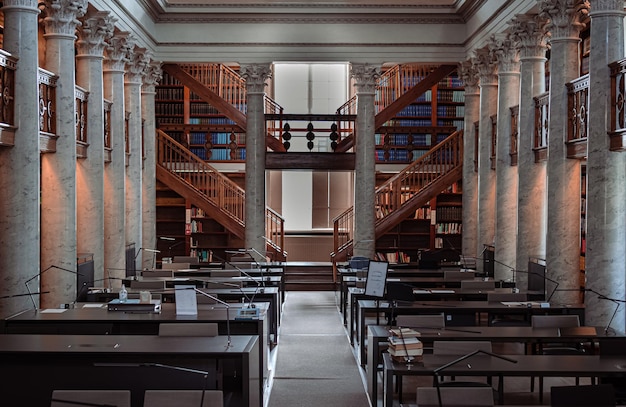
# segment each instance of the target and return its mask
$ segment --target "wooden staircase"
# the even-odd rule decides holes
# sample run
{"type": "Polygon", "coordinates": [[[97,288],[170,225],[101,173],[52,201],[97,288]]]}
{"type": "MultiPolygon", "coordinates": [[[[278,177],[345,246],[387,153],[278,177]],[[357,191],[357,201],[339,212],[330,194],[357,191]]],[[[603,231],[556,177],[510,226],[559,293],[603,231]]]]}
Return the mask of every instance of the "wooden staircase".
{"type": "MultiPolygon", "coordinates": [[[[376,190],[375,203],[377,210],[377,218],[375,228],[375,236],[380,236],[388,231],[452,184],[462,179],[463,149],[463,131],[457,131],[438,144],[426,154],[406,167],[405,169],[388,180],[376,190]]],[[[330,257],[336,273],[336,262],[347,261],[352,253],[354,222],[354,208],[350,208],[334,219],[334,250],[330,257]]]]}

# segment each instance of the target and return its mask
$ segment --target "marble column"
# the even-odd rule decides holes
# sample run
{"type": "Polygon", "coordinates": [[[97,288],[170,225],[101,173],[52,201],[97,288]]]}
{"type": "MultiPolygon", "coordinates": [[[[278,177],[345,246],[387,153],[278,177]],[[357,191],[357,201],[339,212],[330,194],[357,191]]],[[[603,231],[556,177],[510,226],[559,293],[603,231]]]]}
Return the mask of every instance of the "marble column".
{"type": "Polygon", "coordinates": [[[41,268],[56,267],[41,275],[41,289],[51,293],[41,296],[41,308],[57,307],[62,303],[73,302],[76,297],[77,275],[60,269],[75,271],[77,266],[76,181],[76,167],[75,74],[75,58],[74,43],[76,39],[75,32],[80,23],[78,19],[83,16],[87,9],[87,0],[45,0],[44,36],[46,45],[45,60],[45,68],[58,76],[56,90],[56,152],[41,155],[41,220],[41,268]]]}
{"type": "MultiPolygon", "coordinates": [[[[586,199],[587,205],[587,248],[585,261],[586,288],[623,302],[625,297],[626,253],[623,246],[626,241],[626,186],[626,152],[609,151],[609,139],[607,132],[610,128],[610,104],[611,84],[608,64],[624,58],[624,0],[593,1],[590,14],[591,20],[591,54],[589,70],[590,81],[589,98],[589,120],[586,199]]],[[[586,308],[585,317],[586,324],[598,326],[607,326],[618,304],[598,297],[592,293],[588,293],[585,297],[586,308]]],[[[621,305],[610,326],[621,333],[625,331],[625,309],[621,305]]]]}
{"type": "Polygon", "coordinates": [[[142,133],[142,112],[141,93],[144,71],[151,57],[149,51],[136,45],[129,50],[124,86],[125,108],[128,115],[128,140],[129,152],[126,170],[126,244],[135,244],[135,263],[131,267],[139,271],[142,263],[141,257],[148,259],[153,258],[153,253],[141,249],[157,249],[155,246],[147,247],[142,247],[142,172],[143,156],[142,133]],[[140,250],[142,254],[138,255],[140,250]]]}
{"type": "MultiPolygon", "coordinates": [[[[495,171],[491,168],[492,128],[491,117],[497,113],[497,68],[495,59],[487,47],[476,50],[473,62],[478,71],[480,88],[480,112],[478,146],[478,210],[476,250],[480,257],[486,244],[495,245],[495,204],[496,182],[495,171]]],[[[482,271],[482,262],[480,258],[477,263],[478,268],[482,271]]]]}
{"type": "Polygon", "coordinates": [[[78,29],[79,39],[76,44],[78,52],[76,58],[77,70],[76,79],[77,85],[85,89],[88,93],[87,141],[89,145],[86,159],[77,160],[76,176],[77,180],[77,194],[80,198],[77,203],[77,253],[92,253],[94,262],[94,279],[99,280],[104,278],[104,236],[102,232],[104,228],[104,136],[103,52],[108,40],[112,37],[114,28],[114,19],[106,12],[91,11],[86,14],[82,25],[78,29]]]}
{"type": "Polygon", "coordinates": [[[126,187],[125,162],[126,158],[125,145],[125,124],[124,83],[125,67],[128,51],[134,44],[128,32],[117,32],[109,42],[106,52],[104,71],[104,90],[105,98],[111,102],[110,125],[111,161],[105,164],[105,202],[104,206],[105,216],[104,234],[105,238],[105,277],[113,277],[112,284],[118,287],[122,284],[116,279],[125,277],[126,264],[125,249],[125,207],[126,187]]]}
{"type": "MultiPolygon", "coordinates": [[[[579,287],[580,228],[581,214],[580,161],[566,158],[567,152],[565,142],[569,117],[566,83],[580,76],[579,47],[580,42],[579,33],[584,26],[583,22],[588,10],[588,2],[584,0],[542,0],[540,4],[541,15],[550,20],[547,28],[551,33],[550,80],[547,176],[547,220],[546,267],[548,277],[559,283],[559,289],[574,289],[579,287]]],[[[555,291],[551,301],[558,303],[579,303],[579,293],[575,291],[555,291]]]]}
{"type": "Polygon", "coordinates": [[[359,63],[352,63],[350,75],[355,81],[357,100],[357,110],[355,146],[355,183],[354,216],[353,255],[373,259],[375,252],[375,227],[376,217],[374,204],[376,183],[375,174],[375,128],[374,124],[375,114],[375,89],[380,73],[380,67],[359,63]]]}
{"type": "Polygon", "coordinates": [[[470,258],[477,258],[477,238],[478,188],[478,177],[475,167],[475,160],[477,146],[474,131],[474,123],[479,120],[480,110],[480,93],[478,84],[479,78],[475,67],[471,60],[465,60],[459,66],[459,74],[463,81],[465,96],[463,152],[463,180],[462,217],[463,221],[462,230],[462,254],[470,258]]]}
{"type": "Polygon", "coordinates": [[[515,38],[508,34],[498,34],[493,36],[490,48],[497,61],[498,69],[498,97],[497,120],[496,163],[496,207],[494,271],[494,277],[498,280],[513,280],[515,276],[516,247],[517,243],[517,210],[518,176],[517,165],[512,165],[511,160],[512,138],[512,127],[511,108],[519,105],[520,91],[520,71],[519,54],[515,38]]]}
{"type": "MultiPolygon", "coordinates": [[[[162,77],[162,72],[160,67],[160,63],[153,61],[147,65],[144,74],[144,78],[141,97],[144,140],[144,155],[142,175],[142,247],[157,249],[156,227],[156,136],[155,113],[155,98],[156,92],[155,87],[162,77]]],[[[141,268],[142,269],[155,267],[155,261],[156,257],[154,253],[148,253],[142,257],[141,268]]]]}
{"type": "Polygon", "coordinates": [[[241,76],[246,80],[247,106],[246,150],[245,201],[245,242],[246,248],[252,248],[261,253],[266,253],[265,230],[266,209],[265,172],[265,155],[266,149],[265,138],[266,130],[264,114],[264,99],[266,82],[271,76],[271,68],[269,64],[250,64],[241,66],[241,76]]]}
{"type": "MultiPolygon", "coordinates": [[[[538,15],[517,15],[511,24],[513,34],[517,37],[520,50],[520,69],[521,73],[520,84],[518,155],[518,232],[517,247],[517,256],[514,266],[517,270],[527,270],[529,257],[535,257],[545,259],[546,231],[546,161],[536,162],[534,154],[535,106],[534,97],[543,94],[545,90],[545,69],[547,42],[546,20],[538,15]]],[[[516,282],[519,287],[527,287],[528,275],[523,273],[516,273],[516,282]]]]}
{"type": "MultiPolygon", "coordinates": [[[[0,179],[0,242],[3,248],[0,258],[0,269],[3,273],[2,285],[5,295],[14,295],[26,292],[24,282],[39,273],[40,241],[40,212],[39,197],[40,185],[38,89],[38,40],[37,33],[39,9],[35,0],[4,0],[1,10],[4,14],[4,49],[18,59],[16,65],[14,94],[8,96],[14,98],[15,117],[19,119],[19,126],[15,131],[15,145],[10,148],[0,148],[0,170],[3,175],[0,179]]],[[[7,316],[27,308],[34,306],[29,297],[25,296],[6,301],[0,301],[0,315],[7,316]]],[[[38,292],[37,279],[31,283],[31,291],[38,292]]],[[[39,304],[39,297],[35,295],[31,299],[39,304]]]]}

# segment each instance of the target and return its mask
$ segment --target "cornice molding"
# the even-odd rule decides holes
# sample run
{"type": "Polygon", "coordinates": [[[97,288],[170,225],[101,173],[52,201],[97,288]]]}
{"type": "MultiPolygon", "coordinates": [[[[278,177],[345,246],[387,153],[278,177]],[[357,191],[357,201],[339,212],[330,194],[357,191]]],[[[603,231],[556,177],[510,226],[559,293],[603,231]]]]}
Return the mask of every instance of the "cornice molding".
{"type": "Polygon", "coordinates": [[[251,42],[223,42],[219,43],[206,41],[208,42],[165,42],[159,43],[160,46],[171,47],[183,47],[187,46],[194,47],[200,46],[203,47],[209,46],[214,47],[260,47],[264,48],[272,46],[273,47],[323,47],[327,48],[344,47],[377,47],[384,46],[388,48],[393,47],[439,47],[446,48],[461,47],[463,44],[455,43],[387,43],[336,43],[305,43],[301,42],[285,43],[279,43],[273,42],[269,43],[251,42]]]}
{"type": "Polygon", "coordinates": [[[251,13],[245,14],[236,14],[232,13],[224,14],[177,14],[168,13],[159,15],[157,23],[200,23],[223,24],[464,24],[463,19],[459,16],[442,15],[438,14],[426,15],[388,14],[381,15],[365,14],[356,15],[334,14],[301,14],[297,13],[260,15],[251,13]]]}

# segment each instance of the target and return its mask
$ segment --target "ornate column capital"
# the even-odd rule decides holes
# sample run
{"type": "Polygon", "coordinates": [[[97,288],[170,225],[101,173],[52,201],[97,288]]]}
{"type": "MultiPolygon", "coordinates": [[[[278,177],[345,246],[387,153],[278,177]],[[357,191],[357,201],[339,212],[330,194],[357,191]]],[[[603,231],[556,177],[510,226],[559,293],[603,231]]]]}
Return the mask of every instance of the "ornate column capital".
{"type": "Polygon", "coordinates": [[[590,10],[589,15],[592,16],[602,15],[606,14],[611,15],[624,15],[624,0],[594,0],[593,5],[590,10]]]}
{"type": "Polygon", "coordinates": [[[127,83],[142,84],[146,66],[150,63],[152,56],[151,52],[144,48],[135,45],[132,49],[129,49],[126,66],[127,74],[125,78],[127,83]]]}
{"type": "Polygon", "coordinates": [[[265,93],[266,80],[272,77],[272,73],[270,64],[247,64],[241,66],[240,74],[246,81],[246,85],[247,93],[265,93]]]}
{"type": "Polygon", "coordinates": [[[519,46],[521,59],[530,58],[545,58],[545,54],[547,49],[547,40],[550,34],[547,30],[548,20],[539,14],[529,15],[520,14],[513,18],[511,22],[511,35],[515,37],[519,46]]]}
{"type": "Polygon", "coordinates": [[[491,41],[489,44],[489,48],[498,66],[498,74],[509,73],[519,73],[520,69],[518,46],[518,43],[513,36],[507,33],[503,33],[499,34],[493,34],[491,37],[491,41]]]}
{"type": "Polygon", "coordinates": [[[45,0],[43,3],[45,7],[45,16],[43,20],[46,34],[43,36],[52,35],[57,35],[66,36],[74,39],[76,30],[80,25],[78,18],[82,17],[87,12],[87,0],[45,0]]]}
{"type": "Polygon", "coordinates": [[[477,69],[474,63],[471,59],[463,61],[458,64],[458,73],[464,84],[464,89],[466,94],[479,94],[479,85],[478,87],[479,79],[477,69]]]}
{"type": "Polygon", "coordinates": [[[116,21],[115,17],[110,16],[108,11],[90,11],[85,15],[82,25],[78,27],[78,37],[77,46],[79,54],[92,56],[103,57],[104,50],[107,45],[107,41],[111,39],[114,33],[114,25],[116,21]]]}
{"type": "Polygon", "coordinates": [[[143,77],[144,79],[143,85],[142,92],[147,93],[155,93],[155,87],[162,78],[161,62],[152,60],[150,63],[146,65],[143,77]]]}
{"type": "Polygon", "coordinates": [[[497,66],[496,61],[492,53],[488,47],[475,49],[472,61],[473,65],[476,67],[479,78],[480,86],[497,85],[498,80],[497,73],[497,66]]]}
{"type": "Polygon", "coordinates": [[[540,0],[539,7],[541,16],[549,20],[547,28],[551,33],[552,41],[559,39],[578,39],[580,31],[584,29],[586,25],[585,21],[589,13],[590,5],[588,0],[540,0]]]}
{"type": "Polygon", "coordinates": [[[377,82],[381,75],[380,66],[373,66],[366,63],[353,63],[351,66],[350,76],[355,79],[355,85],[357,89],[357,93],[370,93],[374,95],[377,82]]]}
{"type": "Polygon", "coordinates": [[[106,49],[105,67],[109,70],[124,71],[125,65],[128,59],[129,50],[134,46],[134,41],[129,32],[119,32],[109,39],[106,49]]]}
{"type": "Polygon", "coordinates": [[[1,10],[5,11],[8,9],[15,9],[23,11],[30,11],[38,14],[41,12],[38,8],[38,0],[6,0],[2,2],[2,7],[0,7],[1,10]]]}

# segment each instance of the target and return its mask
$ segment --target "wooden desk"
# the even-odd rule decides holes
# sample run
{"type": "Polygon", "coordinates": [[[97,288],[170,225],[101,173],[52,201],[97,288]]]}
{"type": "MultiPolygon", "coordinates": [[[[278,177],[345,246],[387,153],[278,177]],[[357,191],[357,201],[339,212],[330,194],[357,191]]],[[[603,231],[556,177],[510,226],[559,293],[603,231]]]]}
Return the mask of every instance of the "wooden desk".
{"type": "MultiPolygon", "coordinates": [[[[267,379],[269,375],[268,366],[268,358],[269,348],[268,343],[267,304],[263,303],[256,304],[262,312],[259,320],[236,320],[236,310],[242,304],[231,304],[229,311],[230,322],[226,324],[226,309],[221,305],[198,304],[198,315],[176,315],[175,304],[169,303],[162,304],[161,313],[135,313],[111,311],[107,311],[106,305],[99,308],[79,308],[60,310],[63,312],[46,312],[46,310],[28,310],[8,318],[4,320],[4,332],[10,334],[46,334],[81,335],[158,335],[159,324],[164,323],[187,322],[214,322],[218,324],[218,331],[220,335],[226,335],[229,327],[231,335],[255,335],[259,337],[259,360],[256,365],[260,368],[258,376],[267,379]]],[[[263,380],[261,380],[259,391],[263,392],[263,380]]]]}
{"type": "Polygon", "coordinates": [[[447,326],[468,326],[479,325],[480,319],[480,314],[487,314],[490,321],[492,315],[523,315],[530,320],[530,315],[555,314],[574,314],[579,316],[581,325],[584,325],[584,304],[561,305],[553,304],[548,308],[544,308],[537,305],[527,306],[508,306],[499,302],[477,301],[431,301],[399,303],[393,310],[388,301],[358,300],[358,322],[356,328],[351,327],[351,336],[358,332],[357,340],[362,349],[361,354],[362,358],[366,358],[363,344],[367,333],[366,315],[369,313],[392,312],[396,315],[408,315],[444,313],[447,326]]]}
{"type": "MultiPolygon", "coordinates": [[[[480,354],[449,367],[440,374],[450,376],[486,376],[499,377],[498,389],[501,402],[505,404],[503,386],[504,377],[604,377],[624,376],[626,372],[626,357],[603,357],[595,355],[517,355],[507,356],[516,361],[515,363],[490,356],[480,354]]],[[[392,359],[389,354],[383,354],[384,398],[384,407],[393,407],[394,390],[393,383],[395,376],[433,376],[433,371],[442,366],[459,358],[458,356],[446,356],[424,355],[423,362],[415,362],[408,366],[403,362],[397,362],[392,359]]]]}
{"type": "Polygon", "coordinates": [[[227,338],[223,336],[211,337],[177,337],[98,335],[0,335],[0,371],[3,377],[1,387],[3,404],[15,406],[49,406],[53,389],[131,389],[132,407],[142,407],[145,389],[202,389],[205,381],[203,374],[177,370],[172,367],[182,367],[209,372],[206,383],[208,389],[220,389],[231,399],[229,406],[262,407],[262,394],[260,390],[258,337],[249,335],[233,336],[230,348],[226,348],[227,338]],[[169,367],[158,367],[153,364],[163,364],[169,367]]]}
{"type": "MultiPolygon", "coordinates": [[[[482,340],[494,342],[518,342],[527,345],[555,342],[590,342],[591,353],[599,346],[600,341],[617,340],[624,340],[625,336],[619,335],[605,335],[603,327],[582,327],[562,329],[554,328],[535,328],[523,326],[508,327],[480,326],[471,326],[469,327],[462,327],[438,329],[430,328],[416,328],[421,334],[421,340],[426,348],[432,347],[434,341],[446,340],[450,341],[461,340],[482,340]]],[[[387,342],[389,335],[389,326],[369,325],[367,329],[367,358],[366,365],[368,390],[371,400],[377,400],[378,377],[377,373],[382,362],[380,356],[382,352],[381,345],[387,342]]],[[[361,360],[361,366],[365,365],[365,361],[361,360]]]]}

